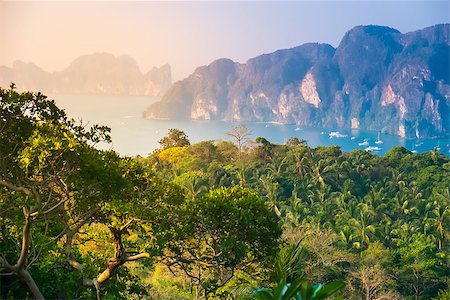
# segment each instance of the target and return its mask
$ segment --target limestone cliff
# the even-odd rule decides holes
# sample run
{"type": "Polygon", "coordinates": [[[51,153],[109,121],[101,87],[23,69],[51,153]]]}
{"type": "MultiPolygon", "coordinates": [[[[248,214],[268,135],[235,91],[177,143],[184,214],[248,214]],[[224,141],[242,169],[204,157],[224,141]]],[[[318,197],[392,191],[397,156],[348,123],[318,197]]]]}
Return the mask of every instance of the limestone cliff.
{"type": "Polygon", "coordinates": [[[125,55],[117,57],[107,53],[94,53],[96,54],[82,56],[74,60],[69,67],[60,72],[50,73],[45,71],[33,64],[16,61],[12,68],[4,67],[0,67],[0,86],[7,87],[13,81],[19,90],[24,90],[39,91],[47,93],[86,94],[123,95],[138,95],[161,96],[171,85],[171,70],[169,65],[165,65],[160,68],[155,67],[145,74],[142,74],[134,59],[125,55]]]}
{"type": "Polygon", "coordinates": [[[150,106],[145,113],[145,117],[160,119],[206,119],[248,121],[267,121],[333,128],[358,128],[383,132],[408,137],[447,136],[450,131],[449,38],[450,24],[443,24],[404,34],[394,29],[381,26],[358,26],[347,32],[336,49],[326,44],[309,43],[290,49],[281,50],[253,58],[242,64],[226,59],[217,60],[209,65],[198,68],[187,79],[175,83],[164,95],[161,101],[150,106]]]}

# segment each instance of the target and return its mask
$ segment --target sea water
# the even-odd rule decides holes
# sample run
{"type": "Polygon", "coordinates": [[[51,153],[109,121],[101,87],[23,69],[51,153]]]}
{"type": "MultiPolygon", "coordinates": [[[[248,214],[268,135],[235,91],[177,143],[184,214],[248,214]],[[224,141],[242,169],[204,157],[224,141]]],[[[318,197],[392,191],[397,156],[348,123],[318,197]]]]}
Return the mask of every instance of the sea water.
{"type": "MultiPolygon", "coordinates": [[[[112,149],[123,155],[133,156],[137,155],[146,156],[161,145],[157,142],[165,136],[170,128],[178,128],[185,132],[192,143],[208,140],[231,140],[225,133],[238,123],[218,121],[168,120],[169,121],[148,120],[143,117],[143,113],[148,106],[159,99],[154,97],[134,96],[104,96],[82,95],[52,95],[48,97],[54,99],[59,107],[65,109],[69,117],[79,120],[88,126],[93,124],[106,125],[111,128],[112,143],[97,145],[103,149],[112,149]]],[[[383,155],[394,146],[402,146],[414,152],[420,153],[438,148],[440,153],[450,156],[450,142],[449,138],[431,139],[406,139],[396,136],[361,130],[349,130],[299,127],[295,125],[286,125],[273,123],[253,122],[243,122],[252,132],[252,138],[263,137],[273,143],[282,144],[292,137],[296,137],[306,140],[310,147],[338,145],[344,151],[350,151],[354,149],[371,150],[373,154],[383,155]]]]}

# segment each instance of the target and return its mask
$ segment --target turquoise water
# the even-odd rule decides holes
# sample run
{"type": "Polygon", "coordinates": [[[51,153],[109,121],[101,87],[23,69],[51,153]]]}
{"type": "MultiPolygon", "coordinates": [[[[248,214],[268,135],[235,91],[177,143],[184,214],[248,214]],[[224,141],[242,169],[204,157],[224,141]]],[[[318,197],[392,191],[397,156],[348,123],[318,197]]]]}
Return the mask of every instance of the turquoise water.
{"type": "MultiPolygon", "coordinates": [[[[178,128],[183,130],[188,136],[192,143],[206,140],[229,139],[225,134],[235,123],[216,121],[165,121],[147,120],[142,117],[143,111],[153,102],[159,100],[155,98],[134,96],[107,96],[56,95],[49,97],[55,100],[60,107],[65,109],[70,117],[81,119],[83,123],[107,125],[111,127],[113,144],[98,146],[104,149],[113,149],[123,155],[138,155],[145,156],[159,147],[158,140],[165,136],[170,128],[178,128]]],[[[247,127],[253,131],[253,138],[261,136],[273,143],[283,143],[292,136],[307,140],[309,146],[315,147],[321,145],[327,146],[332,145],[338,145],[345,151],[350,151],[354,149],[365,149],[369,147],[377,147],[381,149],[372,153],[383,155],[394,146],[403,146],[412,151],[419,153],[432,150],[436,147],[440,148],[440,152],[450,156],[450,139],[405,140],[397,136],[380,134],[380,139],[383,143],[376,144],[378,133],[359,130],[338,130],[317,128],[300,128],[294,125],[285,125],[270,123],[243,122],[247,127]]]]}

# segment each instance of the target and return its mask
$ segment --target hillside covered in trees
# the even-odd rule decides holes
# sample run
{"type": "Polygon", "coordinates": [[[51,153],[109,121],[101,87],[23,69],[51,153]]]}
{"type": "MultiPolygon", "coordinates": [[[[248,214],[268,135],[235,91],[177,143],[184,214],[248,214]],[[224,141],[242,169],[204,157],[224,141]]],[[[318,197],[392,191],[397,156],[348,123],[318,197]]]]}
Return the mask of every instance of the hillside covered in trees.
{"type": "Polygon", "coordinates": [[[394,147],[384,156],[377,156],[365,151],[342,152],[338,147],[309,147],[305,141],[293,138],[283,145],[272,144],[263,137],[250,141],[248,129],[242,126],[233,127],[227,134],[233,141],[205,141],[192,145],[182,129],[173,129],[160,141],[161,147],[146,157],[122,157],[112,151],[97,150],[95,144],[110,141],[109,128],[96,125],[87,127],[67,118],[66,113],[40,93],[18,93],[12,88],[0,91],[0,298],[5,299],[274,299],[290,299],[289,292],[297,296],[311,293],[311,299],[322,299],[331,294],[347,299],[448,299],[449,255],[448,251],[450,204],[450,159],[436,151],[416,155],[401,147],[394,147]],[[275,298],[276,293],[285,293],[285,298],[275,298]]]}

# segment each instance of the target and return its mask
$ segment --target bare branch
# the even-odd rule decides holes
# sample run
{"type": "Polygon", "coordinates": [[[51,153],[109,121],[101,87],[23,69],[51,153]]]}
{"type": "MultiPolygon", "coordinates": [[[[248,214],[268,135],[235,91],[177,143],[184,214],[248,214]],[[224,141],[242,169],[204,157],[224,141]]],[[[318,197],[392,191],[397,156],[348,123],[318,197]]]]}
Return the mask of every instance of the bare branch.
{"type": "Polygon", "coordinates": [[[167,266],[171,266],[177,264],[193,264],[195,263],[200,265],[204,267],[213,267],[219,265],[217,264],[207,263],[202,261],[198,259],[190,259],[182,257],[175,256],[173,257],[169,257],[175,261],[169,262],[171,263],[166,263],[167,266]]]}
{"type": "Polygon", "coordinates": [[[83,284],[89,286],[93,285],[96,289],[97,293],[97,299],[100,300],[101,300],[101,297],[100,284],[96,279],[92,279],[84,278],[83,280],[83,284]]]}
{"type": "Polygon", "coordinates": [[[27,207],[25,206],[24,205],[23,210],[25,221],[25,222],[23,226],[23,230],[22,245],[20,256],[14,268],[18,269],[22,269],[24,267],[28,253],[29,244],[30,240],[31,222],[31,218],[30,213],[27,207]]]}
{"type": "Polygon", "coordinates": [[[69,265],[73,267],[73,268],[78,270],[81,271],[83,270],[84,266],[80,263],[73,259],[69,259],[69,265]]]}
{"type": "Polygon", "coordinates": [[[32,188],[32,192],[34,196],[38,202],[39,203],[41,203],[41,198],[39,194],[35,188],[33,186],[32,188]]]}
{"type": "Polygon", "coordinates": [[[232,268],[230,276],[225,280],[220,282],[222,283],[218,286],[221,287],[222,287],[230,281],[234,276],[234,268],[232,268]]]}
{"type": "Polygon", "coordinates": [[[68,198],[63,198],[57,203],[53,206],[45,211],[41,212],[35,211],[37,212],[32,213],[31,216],[43,215],[51,212],[56,209],[68,200],[68,198]]]}
{"type": "Polygon", "coordinates": [[[141,253],[139,254],[138,254],[126,257],[126,262],[134,261],[144,258],[150,258],[150,254],[148,253],[141,253]]]}
{"type": "Polygon", "coordinates": [[[136,219],[132,218],[134,219],[129,220],[126,224],[121,227],[119,231],[121,233],[127,229],[136,221],[138,220],[136,219]]]}
{"type": "Polygon", "coordinates": [[[6,259],[7,258],[2,257],[4,256],[2,254],[0,257],[0,264],[6,267],[6,268],[11,270],[12,268],[12,267],[6,259]]]}
{"type": "Polygon", "coordinates": [[[10,273],[0,273],[0,276],[8,276],[16,274],[13,272],[8,272],[10,273]]]}
{"type": "Polygon", "coordinates": [[[189,273],[186,269],[182,268],[183,272],[190,278],[196,280],[201,284],[202,282],[201,283],[201,278],[198,276],[193,275],[189,273]]]}
{"type": "Polygon", "coordinates": [[[0,185],[1,185],[9,189],[26,194],[28,196],[30,196],[32,194],[30,190],[24,187],[18,186],[15,185],[11,183],[4,180],[0,179],[0,185]]]}

